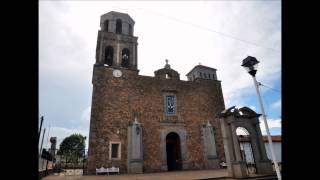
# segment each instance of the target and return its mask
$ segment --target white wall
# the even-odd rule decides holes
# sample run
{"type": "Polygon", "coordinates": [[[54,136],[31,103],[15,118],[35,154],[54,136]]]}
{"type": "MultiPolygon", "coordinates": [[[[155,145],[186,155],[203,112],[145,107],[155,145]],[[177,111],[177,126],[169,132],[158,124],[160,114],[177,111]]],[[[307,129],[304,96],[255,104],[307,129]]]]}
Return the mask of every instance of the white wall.
{"type": "MultiPolygon", "coordinates": [[[[272,145],[273,143],[273,147],[275,154],[277,163],[278,162],[282,162],[281,151],[282,153],[281,148],[281,142],[273,142],[272,145]]],[[[272,160],[271,154],[269,146],[269,143],[267,142],[265,142],[265,146],[268,158],[271,160],[272,160]]]]}
{"type": "MultiPolygon", "coordinates": [[[[243,146],[246,156],[246,161],[249,162],[253,162],[252,155],[252,150],[250,150],[250,144],[247,142],[243,142],[242,141],[241,146],[243,146]]],[[[276,158],[277,163],[278,162],[282,162],[281,155],[281,142],[273,142],[273,146],[276,158]]],[[[270,151],[268,142],[264,142],[268,158],[271,160],[272,160],[271,154],[270,151]]],[[[241,148],[242,150],[242,147],[241,148]]]]}

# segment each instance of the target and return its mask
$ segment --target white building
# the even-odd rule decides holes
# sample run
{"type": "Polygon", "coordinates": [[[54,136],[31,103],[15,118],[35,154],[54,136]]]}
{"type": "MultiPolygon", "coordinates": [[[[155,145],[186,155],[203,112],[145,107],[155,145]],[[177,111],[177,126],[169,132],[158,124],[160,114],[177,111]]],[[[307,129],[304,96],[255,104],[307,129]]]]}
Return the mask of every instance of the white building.
{"type": "MultiPolygon", "coordinates": [[[[248,136],[244,135],[241,135],[239,136],[240,148],[242,152],[243,159],[246,159],[246,162],[249,163],[254,163],[254,158],[252,154],[252,150],[250,140],[248,136]]],[[[271,136],[273,144],[273,146],[277,162],[280,163],[282,162],[281,155],[281,136],[271,136]]],[[[267,136],[263,136],[263,139],[266,150],[267,155],[270,160],[272,160],[271,154],[268,141],[267,136]]]]}

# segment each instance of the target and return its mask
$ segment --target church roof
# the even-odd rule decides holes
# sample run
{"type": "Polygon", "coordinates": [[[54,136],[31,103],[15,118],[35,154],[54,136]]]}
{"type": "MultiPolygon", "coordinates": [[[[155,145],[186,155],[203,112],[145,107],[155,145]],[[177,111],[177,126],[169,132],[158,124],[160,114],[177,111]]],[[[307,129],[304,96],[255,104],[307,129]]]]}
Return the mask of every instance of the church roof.
{"type": "Polygon", "coordinates": [[[102,15],[101,16],[101,22],[102,22],[106,19],[117,19],[119,18],[123,20],[123,21],[127,21],[131,24],[135,24],[135,21],[128,15],[130,14],[118,12],[115,11],[111,11],[102,15]]]}
{"type": "Polygon", "coordinates": [[[191,72],[192,72],[197,69],[202,69],[202,68],[206,69],[210,69],[216,71],[216,70],[217,69],[206,66],[202,65],[198,65],[194,67],[191,71],[186,74],[187,77],[191,72]]]}

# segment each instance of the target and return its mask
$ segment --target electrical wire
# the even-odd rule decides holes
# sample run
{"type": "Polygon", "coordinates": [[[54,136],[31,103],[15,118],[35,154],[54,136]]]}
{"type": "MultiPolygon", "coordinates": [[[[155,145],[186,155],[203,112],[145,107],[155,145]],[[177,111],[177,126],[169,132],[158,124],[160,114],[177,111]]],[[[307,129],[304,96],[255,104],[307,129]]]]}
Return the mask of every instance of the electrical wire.
{"type": "Polygon", "coordinates": [[[272,90],[276,92],[281,93],[279,90],[275,89],[265,85],[260,82],[258,82],[259,86],[263,86],[272,90]]]}
{"type": "MultiPolygon", "coordinates": [[[[265,47],[256,43],[241,39],[236,37],[219,31],[209,28],[195,24],[188,22],[182,20],[177,18],[162,14],[157,12],[146,10],[142,8],[136,7],[136,8],[146,12],[149,13],[154,14],[158,16],[164,17],[178,22],[185,24],[208,31],[213,32],[222,36],[223,36],[248,44],[258,47],[268,49],[276,52],[280,52],[280,51],[273,48],[265,47]]],[[[127,10],[119,7],[114,7],[120,9],[127,10]]]]}

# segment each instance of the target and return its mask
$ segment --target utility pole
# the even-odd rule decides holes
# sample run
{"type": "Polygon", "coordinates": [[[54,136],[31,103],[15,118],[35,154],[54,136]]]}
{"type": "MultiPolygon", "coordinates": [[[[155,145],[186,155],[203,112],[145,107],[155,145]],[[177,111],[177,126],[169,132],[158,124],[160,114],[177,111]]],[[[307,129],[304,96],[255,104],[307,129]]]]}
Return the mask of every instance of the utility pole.
{"type": "Polygon", "coordinates": [[[272,141],[269,129],[267,122],[266,115],[264,109],[263,102],[262,104],[262,99],[260,94],[259,87],[258,83],[255,77],[256,76],[253,76],[253,80],[255,85],[256,91],[258,95],[259,102],[261,111],[262,111],[264,124],[266,129],[268,141],[269,142],[269,146],[273,163],[275,167],[276,172],[278,179],[279,180],[281,180],[281,175],[278,164],[276,160],[276,159],[275,155],[272,141]]]}
{"type": "Polygon", "coordinates": [[[42,127],[43,119],[44,119],[42,115],[41,117],[40,127],[39,131],[38,136],[38,146],[40,141],[40,136],[42,127]]]}
{"type": "Polygon", "coordinates": [[[44,128],[42,139],[41,145],[40,148],[40,154],[41,154],[43,142],[44,138],[44,133],[45,135],[46,128],[44,128]]]}
{"type": "Polygon", "coordinates": [[[259,85],[257,81],[255,76],[257,71],[257,67],[259,62],[255,57],[249,56],[248,57],[244,59],[242,65],[248,72],[252,77],[254,82],[255,87],[259,102],[261,111],[262,111],[262,115],[266,130],[269,143],[269,147],[271,152],[272,160],[274,164],[278,180],[281,180],[281,174],[279,169],[278,164],[276,160],[274,151],[272,141],[267,122],[266,116],[263,105],[262,100],[259,89],[259,85]]]}
{"type": "MultiPolygon", "coordinates": [[[[44,128],[43,135],[42,136],[42,140],[40,148],[40,153],[39,154],[41,158],[42,148],[44,137],[45,132],[46,128],[44,128]]],[[[44,160],[42,160],[41,169],[42,171],[44,160]]]]}

